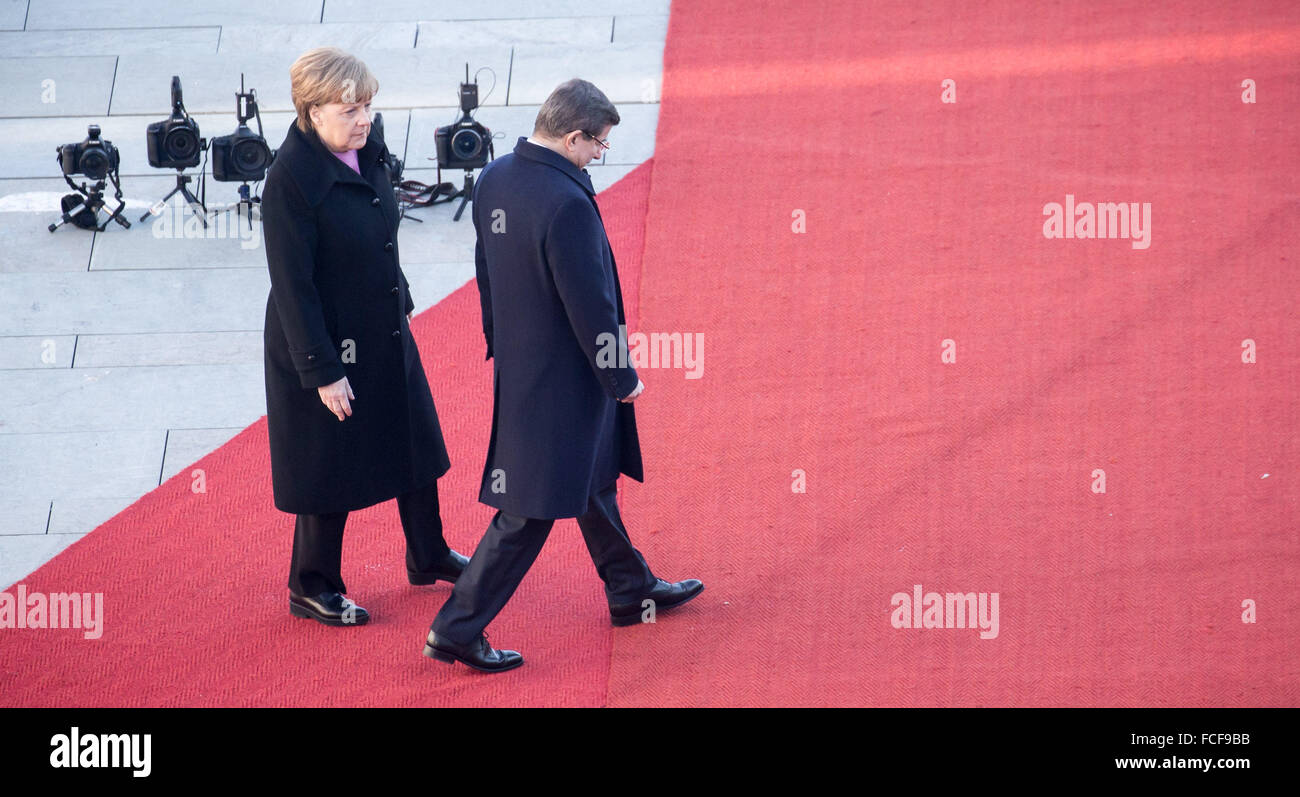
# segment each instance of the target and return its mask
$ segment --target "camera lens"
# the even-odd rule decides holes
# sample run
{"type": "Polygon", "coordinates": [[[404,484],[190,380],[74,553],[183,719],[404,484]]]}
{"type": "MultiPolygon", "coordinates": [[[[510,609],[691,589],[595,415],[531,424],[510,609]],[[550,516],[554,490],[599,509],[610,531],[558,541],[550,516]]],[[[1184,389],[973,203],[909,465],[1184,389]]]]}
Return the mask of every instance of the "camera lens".
{"type": "Polygon", "coordinates": [[[100,148],[87,148],[82,154],[79,165],[79,170],[88,177],[92,179],[102,179],[107,175],[108,165],[108,159],[106,153],[100,148]]]}
{"type": "Polygon", "coordinates": [[[169,158],[178,161],[184,161],[194,157],[199,150],[197,137],[189,127],[177,127],[170,131],[165,139],[164,148],[169,158]]]}
{"type": "Polygon", "coordinates": [[[261,138],[244,140],[236,144],[232,153],[233,159],[239,170],[248,173],[259,171],[268,165],[267,149],[261,138]]]}
{"type": "Polygon", "coordinates": [[[463,129],[454,134],[451,141],[451,147],[455,156],[462,160],[468,160],[478,155],[482,149],[482,138],[475,130],[463,129]]]}

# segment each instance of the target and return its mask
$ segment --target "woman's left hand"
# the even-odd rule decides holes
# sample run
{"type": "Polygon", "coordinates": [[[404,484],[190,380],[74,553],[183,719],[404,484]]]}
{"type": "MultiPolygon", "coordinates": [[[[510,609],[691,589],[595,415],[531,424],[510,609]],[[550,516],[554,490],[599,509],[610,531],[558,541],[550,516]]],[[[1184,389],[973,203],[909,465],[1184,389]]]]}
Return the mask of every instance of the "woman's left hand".
{"type": "Polygon", "coordinates": [[[410,323],[413,319],[413,311],[407,315],[408,319],[408,323],[410,323]]]}

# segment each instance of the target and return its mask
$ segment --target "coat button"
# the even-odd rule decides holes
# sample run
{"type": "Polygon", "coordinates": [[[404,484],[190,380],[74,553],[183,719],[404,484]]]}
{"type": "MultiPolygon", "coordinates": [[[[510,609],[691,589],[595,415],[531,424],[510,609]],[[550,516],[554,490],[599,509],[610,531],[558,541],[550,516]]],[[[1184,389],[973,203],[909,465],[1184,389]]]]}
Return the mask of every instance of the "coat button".
{"type": "Polygon", "coordinates": [[[379,197],[374,197],[371,202],[372,206],[378,206],[380,205],[380,201],[379,197]]]}
{"type": "Polygon", "coordinates": [[[392,295],[397,295],[399,292],[399,288],[398,286],[394,286],[391,290],[392,295]]]}
{"type": "Polygon", "coordinates": [[[391,251],[393,250],[393,246],[392,242],[387,242],[384,247],[385,252],[386,251],[391,251]]]}
{"type": "Polygon", "coordinates": [[[394,338],[398,338],[402,335],[400,330],[395,330],[392,334],[393,339],[394,338]]]}
{"type": "Polygon", "coordinates": [[[313,354],[309,354],[307,357],[308,360],[314,360],[317,356],[313,354]]]}

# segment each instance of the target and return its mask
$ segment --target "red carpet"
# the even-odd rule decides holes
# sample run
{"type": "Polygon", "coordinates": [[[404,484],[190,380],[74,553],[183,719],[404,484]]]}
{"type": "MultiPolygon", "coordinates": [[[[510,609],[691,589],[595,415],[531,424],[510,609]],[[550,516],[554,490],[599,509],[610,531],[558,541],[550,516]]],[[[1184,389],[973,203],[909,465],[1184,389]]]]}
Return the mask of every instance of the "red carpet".
{"type": "MultiPolygon", "coordinates": [[[[105,592],[106,633],[96,642],[69,631],[4,631],[0,639],[1,705],[953,705],[1276,706],[1298,702],[1297,371],[1296,246],[1300,9],[1291,4],[1186,2],[1173,11],[1115,2],[1060,6],[825,2],[788,13],[772,2],[675,2],[669,27],[655,159],[600,196],[632,316],[643,331],[704,333],[703,379],[685,379],[683,369],[642,369],[647,393],[637,402],[648,482],[624,484],[624,518],[659,576],[703,578],[708,587],[696,601],[649,626],[609,628],[597,579],[572,520],[559,523],[539,561],[490,632],[494,643],[524,652],[524,668],[493,677],[435,664],[419,655],[424,633],[448,589],[407,587],[393,502],[351,516],[343,563],[351,592],[377,617],[368,628],[341,632],[289,617],[284,604],[292,519],[272,509],[264,420],[192,467],[205,470],[207,493],[191,494],[189,468],[24,580],[29,591],[105,592]],[[1151,247],[1135,250],[1127,240],[1045,240],[1043,207],[1070,194],[1080,202],[1151,202],[1151,247]],[[894,629],[891,595],[924,591],[999,594],[998,636],[983,640],[978,629],[894,629]],[[1258,103],[1240,102],[1244,78],[1258,84],[1258,103]],[[939,102],[945,78],[956,81],[956,104],[939,102]],[[1241,362],[1242,340],[1256,342],[1258,363],[1241,362]],[[806,233],[791,232],[793,210],[805,211],[806,233]],[[1257,623],[1242,623],[1243,600],[1256,604],[1257,623]],[[792,493],[792,471],[804,471],[807,492],[792,493]],[[954,341],[956,362],[940,361],[944,340],[954,341]],[[1105,493],[1092,492],[1096,469],[1105,470],[1105,493]]],[[[417,319],[416,327],[454,465],[440,485],[451,543],[468,553],[492,514],[474,501],[490,419],[489,367],[482,360],[476,295],[471,283],[417,319]]]]}
{"type": "Polygon", "coordinates": [[[1296,246],[1300,9],[1293,4],[1183,3],[1178,11],[1130,3],[945,5],[821,3],[787,15],[773,4],[736,1],[674,5],[648,220],[640,319],[643,330],[704,332],[705,378],[653,371],[639,411],[652,478],[631,488],[628,514],[653,532],[644,552],[671,576],[702,574],[707,590],[683,616],[615,636],[610,705],[1295,705],[1297,700],[1297,375],[1296,246]],[[1152,246],[1137,251],[1125,240],[1045,240],[1042,207],[1071,193],[1081,201],[1153,203],[1152,246]],[[891,595],[925,591],[1000,593],[1000,635],[984,640],[977,630],[893,628],[891,595]],[[1250,106],[1239,100],[1246,76],[1272,96],[1250,106]],[[940,104],[942,79],[956,80],[957,104],[940,104]],[[1259,363],[1241,363],[1242,339],[1257,341],[1259,363]],[[957,363],[940,363],[943,340],[956,341],[957,363]],[[807,493],[791,493],[793,469],[806,471],[807,493]],[[806,211],[806,234],[791,233],[793,209],[806,211]],[[1241,622],[1244,599],[1258,604],[1258,623],[1241,622]],[[1106,494],[1090,492],[1095,468],[1106,470],[1106,494]]]}

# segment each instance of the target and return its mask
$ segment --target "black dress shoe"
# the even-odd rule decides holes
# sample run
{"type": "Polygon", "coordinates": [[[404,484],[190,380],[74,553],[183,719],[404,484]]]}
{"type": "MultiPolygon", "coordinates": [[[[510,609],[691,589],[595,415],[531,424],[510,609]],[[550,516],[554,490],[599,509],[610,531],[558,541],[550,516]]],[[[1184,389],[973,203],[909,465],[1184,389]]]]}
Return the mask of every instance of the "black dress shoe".
{"type": "Polygon", "coordinates": [[[642,604],[646,599],[654,601],[654,609],[656,613],[682,605],[700,593],[704,585],[698,579],[689,579],[674,583],[670,583],[660,579],[656,586],[635,603],[610,605],[611,622],[616,626],[633,625],[642,622],[642,613],[646,608],[642,604]]]}
{"type": "Polygon", "coordinates": [[[338,592],[325,592],[313,597],[300,596],[291,592],[289,601],[291,614],[296,617],[315,619],[324,624],[335,626],[364,625],[370,618],[368,612],[338,592]]]}
{"type": "Polygon", "coordinates": [[[427,657],[446,662],[459,661],[473,668],[487,672],[499,672],[515,668],[523,664],[523,658],[518,652],[511,650],[496,650],[488,645],[486,634],[482,634],[468,645],[462,646],[443,638],[437,637],[431,629],[423,653],[427,657]]]}
{"type": "Polygon", "coordinates": [[[468,558],[450,548],[448,553],[434,570],[426,572],[413,572],[408,569],[408,580],[411,585],[430,585],[441,579],[454,584],[469,562],[468,558]]]}

